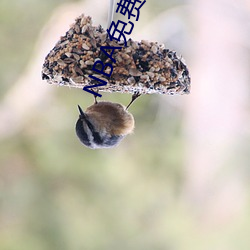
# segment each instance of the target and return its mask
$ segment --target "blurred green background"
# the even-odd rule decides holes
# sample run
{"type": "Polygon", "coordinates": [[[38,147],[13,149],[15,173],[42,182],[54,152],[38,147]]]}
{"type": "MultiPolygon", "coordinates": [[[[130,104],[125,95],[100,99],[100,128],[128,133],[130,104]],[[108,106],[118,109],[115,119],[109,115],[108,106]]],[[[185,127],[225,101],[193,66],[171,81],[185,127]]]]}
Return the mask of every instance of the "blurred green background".
{"type": "MultiPolygon", "coordinates": [[[[135,25],[132,37],[162,42],[168,48],[175,50],[185,58],[192,76],[192,93],[188,96],[170,96],[148,95],[139,98],[129,111],[135,116],[136,126],[135,133],[129,136],[115,149],[91,150],[82,146],[75,135],[74,127],[78,116],[77,103],[86,108],[94,102],[92,96],[80,89],[53,86],[41,81],[41,69],[44,58],[60,36],[61,28],[65,32],[80,12],[93,16],[94,23],[106,25],[108,1],[26,0],[11,1],[1,0],[0,5],[0,167],[0,250],[108,250],[112,249],[159,250],[204,250],[208,249],[219,250],[250,250],[250,188],[249,184],[250,150],[250,104],[249,100],[250,30],[250,2],[228,0],[194,1],[147,1],[141,10],[140,20],[135,25]]],[[[131,100],[129,95],[103,93],[103,99],[126,104],[131,100]]]]}

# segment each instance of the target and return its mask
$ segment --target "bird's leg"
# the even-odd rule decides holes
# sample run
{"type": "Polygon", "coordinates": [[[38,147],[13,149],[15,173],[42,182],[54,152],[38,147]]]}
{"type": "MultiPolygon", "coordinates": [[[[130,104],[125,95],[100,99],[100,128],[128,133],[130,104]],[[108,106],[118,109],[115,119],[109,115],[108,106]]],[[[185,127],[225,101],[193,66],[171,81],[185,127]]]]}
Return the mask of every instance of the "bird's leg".
{"type": "Polygon", "coordinates": [[[94,104],[95,104],[99,103],[97,101],[97,95],[94,95],[94,104]]]}
{"type": "MultiPolygon", "coordinates": [[[[99,103],[97,101],[97,97],[99,96],[95,95],[94,96],[94,104],[95,104],[99,103]]],[[[98,88],[96,92],[98,95],[99,91],[98,88]]]]}
{"type": "Polygon", "coordinates": [[[140,96],[142,95],[137,91],[138,92],[135,92],[132,96],[132,98],[129,104],[127,105],[126,110],[130,107],[133,102],[140,96]]]}

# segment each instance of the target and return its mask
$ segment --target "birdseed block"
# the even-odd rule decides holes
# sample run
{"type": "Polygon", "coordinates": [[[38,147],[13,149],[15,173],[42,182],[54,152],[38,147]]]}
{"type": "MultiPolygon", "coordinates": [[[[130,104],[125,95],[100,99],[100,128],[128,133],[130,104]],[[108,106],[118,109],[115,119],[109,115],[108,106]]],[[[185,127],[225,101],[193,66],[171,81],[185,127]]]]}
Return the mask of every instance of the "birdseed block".
{"type": "MultiPolygon", "coordinates": [[[[160,45],[156,42],[151,42],[143,40],[139,42],[129,39],[125,48],[124,41],[118,42],[109,39],[108,33],[100,25],[97,27],[92,25],[92,18],[81,14],[67,32],[65,36],[62,36],[55,46],[46,57],[42,70],[42,79],[51,84],[81,88],[92,85],[98,84],[99,82],[88,76],[91,75],[107,82],[105,86],[94,87],[92,91],[98,91],[128,93],[151,94],[155,93],[162,94],[188,94],[190,91],[190,78],[188,69],[182,57],[178,56],[175,52],[164,48],[164,45],[160,45]],[[101,60],[103,64],[110,63],[113,67],[113,71],[110,77],[101,74],[92,69],[94,64],[97,60],[101,60]],[[121,49],[115,49],[112,57],[116,60],[116,64],[101,50],[101,46],[122,47],[121,49]]],[[[106,66],[104,73],[110,74],[111,68],[106,66]]]]}

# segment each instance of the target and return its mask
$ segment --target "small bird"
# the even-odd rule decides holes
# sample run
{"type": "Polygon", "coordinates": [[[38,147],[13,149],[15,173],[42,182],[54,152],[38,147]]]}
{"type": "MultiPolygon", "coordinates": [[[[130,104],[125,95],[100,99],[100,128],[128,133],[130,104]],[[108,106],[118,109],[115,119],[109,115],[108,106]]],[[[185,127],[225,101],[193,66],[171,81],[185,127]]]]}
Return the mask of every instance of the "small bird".
{"type": "Polygon", "coordinates": [[[105,148],[110,148],[118,145],[121,140],[127,135],[132,133],[134,128],[134,119],[131,113],[127,111],[128,108],[139,95],[140,94],[134,94],[131,101],[127,107],[127,108],[122,105],[118,103],[114,103],[106,101],[97,102],[95,97],[95,103],[86,109],[85,113],[78,104],[78,107],[80,114],[75,127],[77,136],[83,144],[87,147],[92,149],[105,148]]]}

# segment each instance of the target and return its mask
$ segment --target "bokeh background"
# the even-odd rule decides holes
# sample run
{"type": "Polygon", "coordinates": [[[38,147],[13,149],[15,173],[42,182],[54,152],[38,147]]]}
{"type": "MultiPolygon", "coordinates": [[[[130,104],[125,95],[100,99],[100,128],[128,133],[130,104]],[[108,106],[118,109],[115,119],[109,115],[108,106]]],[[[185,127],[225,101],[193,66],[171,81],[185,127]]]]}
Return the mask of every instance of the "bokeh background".
{"type": "MultiPolygon", "coordinates": [[[[136,120],[135,132],[114,149],[92,150],[82,147],[75,135],[74,128],[78,115],[77,104],[86,107],[93,103],[92,95],[77,89],[49,85],[41,80],[41,69],[44,58],[60,36],[64,34],[76,17],[82,13],[92,16],[95,24],[106,26],[109,0],[97,0],[73,1],[67,0],[1,0],[0,7],[0,250],[107,250],[192,250],[250,250],[250,87],[250,0],[147,0],[141,11],[140,20],[136,22],[132,37],[137,40],[142,39],[164,43],[167,48],[175,50],[185,58],[192,77],[192,90],[189,96],[169,96],[149,95],[140,97],[130,109],[136,120]]],[[[104,94],[103,99],[127,105],[131,97],[125,94],[104,94]]]]}

